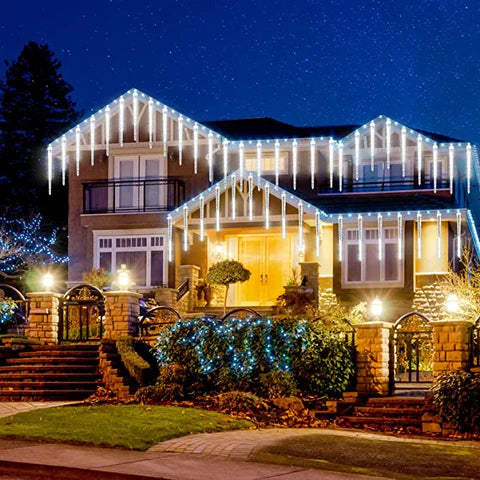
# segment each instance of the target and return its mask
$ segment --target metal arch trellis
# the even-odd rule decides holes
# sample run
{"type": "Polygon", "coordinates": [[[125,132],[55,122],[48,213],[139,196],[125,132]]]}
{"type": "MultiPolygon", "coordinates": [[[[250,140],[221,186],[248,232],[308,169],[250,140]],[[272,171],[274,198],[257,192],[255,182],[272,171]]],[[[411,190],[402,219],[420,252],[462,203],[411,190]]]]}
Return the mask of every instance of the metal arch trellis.
{"type": "Polygon", "coordinates": [[[11,329],[15,330],[15,333],[23,333],[28,320],[29,308],[29,303],[20,290],[8,284],[0,284],[0,302],[3,300],[12,300],[16,306],[14,309],[11,325],[11,329]]]}
{"type": "Polygon", "coordinates": [[[471,368],[476,368],[480,367],[480,315],[475,320],[470,330],[470,359],[469,363],[471,368]]]}
{"type": "Polygon", "coordinates": [[[103,335],[105,308],[105,299],[102,291],[93,285],[85,284],[80,284],[69,289],[64,295],[61,301],[60,310],[60,318],[59,341],[79,341],[100,340],[103,335]]]}
{"type": "Polygon", "coordinates": [[[418,388],[421,384],[427,384],[433,381],[433,356],[434,352],[433,339],[433,330],[429,318],[420,312],[410,312],[403,315],[395,322],[390,339],[390,370],[389,380],[391,394],[398,384],[399,388],[412,389],[418,388]]]}
{"type": "Polygon", "coordinates": [[[222,322],[232,317],[240,319],[246,319],[251,318],[255,319],[257,318],[261,318],[261,316],[258,312],[251,308],[247,308],[245,307],[243,308],[237,308],[230,311],[225,314],[221,319],[222,322]]]}
{"type": "Polygon", "coordinates": [[[144,315],[140,316],[137,326],[137,334],[143,337],[157,335],[165,326],[173,324],[182,318],[180,315],[174,308],[166,306],[157,306],[147,311],[144,315]]]}

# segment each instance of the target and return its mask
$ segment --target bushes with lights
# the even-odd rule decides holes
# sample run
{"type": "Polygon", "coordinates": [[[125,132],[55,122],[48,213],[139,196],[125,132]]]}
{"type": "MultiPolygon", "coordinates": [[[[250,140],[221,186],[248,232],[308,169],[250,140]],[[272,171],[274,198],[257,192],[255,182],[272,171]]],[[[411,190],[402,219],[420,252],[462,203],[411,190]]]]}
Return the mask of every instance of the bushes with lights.
{"type": "Polygon", "coordinates": [[[333,397],[341,395],[348,385],[354,370],[350,349],[345,341],[321,325],[294,319],[273,320],[268,318],[248,319],[230,319],[223,321],[207,317],[192,320],[181,320],[161,332],[156,345],[157,356],[160,367],[176,364],[184,365],[186,374],[186,390],[191,391],[193,395],[239,390],[263,394],[265,374],[272,378],[278,377],[278,385],[291,382],[290,390],[294,391],[297,387],[302,393],[333,397]]]}

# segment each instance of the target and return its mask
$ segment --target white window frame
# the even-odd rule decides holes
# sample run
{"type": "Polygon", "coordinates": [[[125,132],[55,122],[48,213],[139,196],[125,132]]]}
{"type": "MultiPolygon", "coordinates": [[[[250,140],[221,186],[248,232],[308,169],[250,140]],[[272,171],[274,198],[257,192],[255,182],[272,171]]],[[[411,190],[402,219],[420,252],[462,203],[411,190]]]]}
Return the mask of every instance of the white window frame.
{"type": "MultiPolygon", "coordinates": [[[[398,230],[396,226],[387,226],[382,227],[382,258],[380,264],[380,281],[366,281],[366,244],[374,244],[377,248],[379,243],[378,239],[367,240],[366,230],[373,230],[378,231],[377,226],[364,226],[362,233],[362,244],[361,281],[348,281],[348,261],[349,263],[348,248],[349,245],[358,245],[358,239],[350,240],[348,238],[348,231],[358,232],[358,228],[345,227],[344,237],[343,256],[344,260],[342,263],[342,287],[345,288],[386,287],[404,287],[405,244],[405,241],[402,242],[403,248],[402,259],[398,259],[398,250],[396,256],[399,275],[398,280],[385,280],[385,244],[393,244],[398,245],[398,235],[392,239],[387,239],[386,231],[390,229],[398,230]]],[[[402,238],[405,239],[405,229],[402,233],[402,238]]],[[[376,251],[378,255],[378,247],[376,251]]]]}
{"type": "Polygon", "coordinates": [[[151,251],[163,251],[163,283],[168,285],[168,270],[167,247],[167,229],[134,229],[132,230],[96,230],[93,232],[94,248],[93,263],[95,268],[99,269],[100,263],[100,253],[108,252],[112,252],[112,274],[116,273],[121,266],[116,264],[116,252],[142,252],[146,252],[146,277],[147,285],[135,285],[135,288],[154,288],[151,284],[151,251]],[[147,237],[146,247],[116,247],[116,239],[127,238],[138,238],[147,237]],[[108,247],[100,248],[100,239],[112,239],[112,247],[108,247]],[[159,246],[152,246],[152,237],[163,237],[163,245],[159,246]]]}

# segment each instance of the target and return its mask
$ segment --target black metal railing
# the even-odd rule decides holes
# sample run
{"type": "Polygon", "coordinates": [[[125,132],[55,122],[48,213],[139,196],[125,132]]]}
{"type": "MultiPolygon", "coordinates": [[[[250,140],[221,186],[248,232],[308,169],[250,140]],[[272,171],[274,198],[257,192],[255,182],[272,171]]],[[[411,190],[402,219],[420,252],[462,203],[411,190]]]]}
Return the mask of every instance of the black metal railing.
{"type": "Polygon", "coordinates": [[[470,360],[469,358],[470,367],[476,368],[480,368],[480,316],[475,321],[470,330],[470,360]]]}
{"type": "Polygon", "coordinates": [[[154,179],[122,180],[103,180],[83,183],[83,213],[87,214],[102,213],[145,212],[170,211],[182,204],[185,199],[185,184],[182,180],[173,178],[158,178],[154,179]]]}
{"type": "Polygon", "coordinates": [[[177,302],[178,302],[188,293],[190,284],[188,277],[179,287],[178,286],[176,298],[177,302]]]}

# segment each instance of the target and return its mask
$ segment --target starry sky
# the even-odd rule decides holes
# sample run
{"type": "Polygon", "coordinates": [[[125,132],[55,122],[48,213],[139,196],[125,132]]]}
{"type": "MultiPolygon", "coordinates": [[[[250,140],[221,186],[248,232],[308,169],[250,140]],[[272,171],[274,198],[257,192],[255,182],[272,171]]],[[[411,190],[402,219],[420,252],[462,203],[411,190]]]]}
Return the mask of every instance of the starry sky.
{"type": "MultiPolygon", "coordinates": [[[[198,121],[264,116],[299,125],[318,125],[364,123],[382,113],[404,124],[480,143],[480,0],[225,0],[134,0],[83,0],[79,2],[52,0],[22,0],[2,5],[0,16],[0,59],[15,59],[28,39],[49,44],[63,64],[62,71],[66,80],[74,86],[73,98],[86,114],[94,112],[128,89],[135,87],[198,121]]],[[[6,69],[2,64],[0,71],[2,78],[6,69]]]]}

